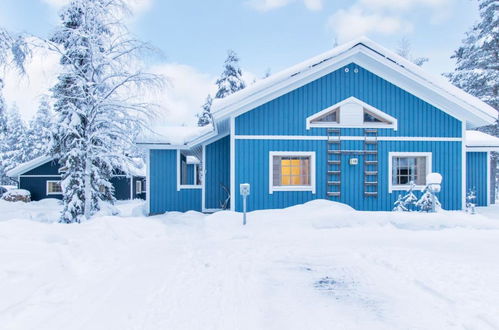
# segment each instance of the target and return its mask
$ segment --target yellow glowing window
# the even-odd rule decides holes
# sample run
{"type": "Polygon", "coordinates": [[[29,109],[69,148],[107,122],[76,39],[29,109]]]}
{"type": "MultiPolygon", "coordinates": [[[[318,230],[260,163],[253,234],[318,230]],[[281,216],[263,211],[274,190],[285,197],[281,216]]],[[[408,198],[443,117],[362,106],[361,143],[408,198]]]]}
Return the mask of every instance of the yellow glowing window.
{"type": "Polygon", "coordinates": [[[273,161],[273,182],[274,186],[310,186],[310,156],[302,157],[296,157],[292,156],[288,157],[280,156],[274,156],[273,161]]]}

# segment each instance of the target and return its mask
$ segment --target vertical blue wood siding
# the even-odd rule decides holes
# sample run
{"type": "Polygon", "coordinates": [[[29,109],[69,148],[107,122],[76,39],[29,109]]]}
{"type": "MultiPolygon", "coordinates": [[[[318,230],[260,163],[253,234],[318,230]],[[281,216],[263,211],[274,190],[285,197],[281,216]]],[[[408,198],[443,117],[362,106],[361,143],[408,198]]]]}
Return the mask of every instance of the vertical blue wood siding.
{"type": "Polygon", "coordinates": [[[149,168],[150,174],[150,214],[158,214],[170,211],[185,211],[192,210],[201,211],[201,189],[183,189],[177,191],[177,150],[150,150],[149,168]]]}
{"type": "MultiPolygon", "coordinates": [[[[365,102],[394,117],[398,120],[398,130],[386,129],[379,129],[379,136],[398,136],[461,137],[462,133],[460,121],[409,93],[353,63],[344,67],[243,114],[236,118],[236,134],[241,135],[326,135],[326,128],[318,128],[306,129],[306,118],[347,98],[353,96],[365,102]],[[350,69],[346,73],[345,68],[350,69]]],[[[344,129],[342,135],[358,135],[362,134],[360,129],[344,129]]]]}
{"type": "Polygon", "coordinates": [[[205,207],[208,209],[218,209],[221,207],[221,203],[228,197],[222,186],[225,186],[230,192],[230,137],[226,136],[206,146],[205,153],[206,151],[205,159],[206,163],[205,174],[205,207]]]}
{"type": "Polygon", "coordinates": [[[475,190],[476,194],[476,200],[475,202],[477,206],[487,206],[487,164],[488,158],[486,152],[467,152],[467,157],[466,164],[467,162],[466,175],[466,184],[467,192],[471,189],[475,190]]]}
{"type": "MultiPolygon", "coordinates": [[[[326,169],[327,142],[310,140],[236,140],[236,188],[241,183],[250,183],[252,192],[248,204],[249,210],[276,208],[282,208],[306,202],[313,199],[326,199],[327,186],[326,169]],[[316,195],[309,192],[298,192],[284,191],[269,193],[269,151],[316,151],[316,195]]],[[[461,142],[446,142],[382,141],[379,144],[379,177],[378,198],[364,196],[362,160],[362,155],[343,155],[342,157],[341,197],[332,199],[349,205],[358,210],[391,210],[398,194],[405,192],[395,191],[389,194],[389,175],[388,170],[389,152],[432,152],[432,171],[441,173],[443,177],[442,191],[439,196],[444,209],[451,210],[461,209],[461,184],[462,180],[461,171],[461,159],[462,155],[461,142]],[[359,165],[353,166],[347,164],[349,157],[359,158],[359,165]]],[[[363,149],[362,141],[344,141],[341,148],[359,150],[363,149]]],[[[237,195],[236,200],[236,211],[242,211],[242,200],[237,195]]]]}
{"type": "Polygon", "coordinates": [[[59,175],[59,169],[60,167],[57,161],[49,161],[27,172],[22,174],[23,175],[59,175]]]}

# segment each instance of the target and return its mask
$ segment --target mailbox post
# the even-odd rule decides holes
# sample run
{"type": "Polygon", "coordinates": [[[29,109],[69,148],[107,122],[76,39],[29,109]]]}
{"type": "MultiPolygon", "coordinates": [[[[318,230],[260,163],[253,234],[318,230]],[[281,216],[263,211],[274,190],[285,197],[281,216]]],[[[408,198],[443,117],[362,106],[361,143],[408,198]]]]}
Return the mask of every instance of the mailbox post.
{"type": "Polygon", "coordinates": [[[243,225],[246,225],[246,221],[247,203],[247,198],[250,194],[250,184],[248,183],[242,183],[244,184],[240,184],[240,195],[242,196],[243,200],[243,225]]]}

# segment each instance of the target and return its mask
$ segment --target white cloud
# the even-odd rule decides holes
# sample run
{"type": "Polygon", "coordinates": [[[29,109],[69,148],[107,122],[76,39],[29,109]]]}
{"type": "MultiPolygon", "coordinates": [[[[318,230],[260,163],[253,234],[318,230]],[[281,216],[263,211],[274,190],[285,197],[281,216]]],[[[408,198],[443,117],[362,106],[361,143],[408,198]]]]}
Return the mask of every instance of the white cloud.
{"type": "Polygon", "coordinates": [[[207,74],[200,72],[196,69],[187,65],[172,63],[167,63],[153,67],[152,72],[163,75],[167,81],[165,89],[157,95],[152,96],[151,102],[158,104],[160,108],[158,115],[160,121],[170,125],[183,125],[181,124],[192,125],[197,121],[195,115],[200,112],[201,107],[209,93],[213,95],[216,89],[214,83],[216,78],[207,74]]]}
{"type": "Polygon", "coordinates": [[[390,16],[378,13],[368,12],[359,6],[354,5],[348,9],[342,9],[334,13],[329,19],[327,24],[341,43],[357,37],[369,34],[383,34],[388,35],[401,32],[406,33],[413,28],[408,22],[403,22],[398,16],[390,16]]]}
{"type": "Polygon", "coordinates": [[[5,84],[3,92],[6,101],[8,105],[17,104],[23,118],[27,121],[33,117],[37,110],[41,95],[49,93],[49,89],[56,83],[58,73],[60,72],[59,57],[54,53],[44,49],[35,48],[32,59],[26,64],[26,76],[20,76],[16,71],[6,71],[5,84]]]}
{"type": "MultiPolygon", "coordinates": [[[[265,12],[287,6],[292,3],[298,0],[251,0],[246,2],[252,7],[259,11],[265,12]]],[[[313,11],[317,11],[323,9],[323,0],[299,0],[302,1],[306,8],[313,11]]]]}

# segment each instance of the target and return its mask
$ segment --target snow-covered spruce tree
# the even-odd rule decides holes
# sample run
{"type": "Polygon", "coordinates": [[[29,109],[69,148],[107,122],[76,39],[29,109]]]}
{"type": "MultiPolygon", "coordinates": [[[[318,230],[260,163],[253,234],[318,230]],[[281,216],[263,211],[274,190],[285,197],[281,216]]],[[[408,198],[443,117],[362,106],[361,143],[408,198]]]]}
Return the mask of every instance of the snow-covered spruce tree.
{"type": "Polygon", "coordinates": [[[221,99],[242,89],[246,88],[246,85],[242,78],[242,71],[239,65],[239,59],[237,55],[233,50],[229,50],[227,58],[224,63],[224,70],[221,75],[221,76],[216,82],[218,89],[215,98],[221,99]]]}
{"type": "MultiPolygon", "coordinates": [[[[471,29],[466,35],[462,42],[462,46],[457,49],[452,57],[456,62],[456,66],[453,72],[446,75],[452,83],[485,102],[499,111],[499,13],[499,0],[477,0],[479,5],[480,19],[471,29]]],[[[490,125],[478,128],[481,131],[499,137],[499,118],[494,125],[490,125]]],[[[495,169],[499,166],[499,153],[492,153],[492,168],[495,169]]],[[[499,186],[499,171],[494,169],[495,173],[496,185],[499,186]]]]}
{"type": "Polygon", "coordinates": [[[2,95],[3,85],[2,73],[7,69],[12,67],[19,71],[22,74],[24,74],[24,63],[31,53],[23,35],[15,35],[0,27],[0,184],[7,184],[12,183],[10,179],[6,177],[5,172],[6,166],[9,166],[10,161],[6,154],[9,148],[7,141],[7,107],[2,95]]]}
{"type": "Polygon", "coordinates": [[[8,132],[7,127],[6,105],[2,94],[3,82],[0,78],[0,184],[7,184],[10,180],[6,177],[5,172],[5,153],[7,149],[6,137],[8,132]]]}
{"type": "Polygon", "coordinates": [[[394,207],[393,211],[405,211],[407,212],[414,211],[416,207],[416,203],[418,200],[414,193],[415,185],[415,184],[412,180],[410,183],[410,188],[406,195],[399,195],[398,200],[394,203],[394,207]]]}
{"type": "Polygon", "coordinates": [[[49,153],[49,147],[51,139],[53,125],[52,122],[53,115],[48,96],[42,96],[36,115],[30,122],[27,137],[28,148],[30,153],[30,158],[34,159],[34,158],[46,155],[49,153]]]}
{"type": "Polygon", "coordinates": [[[3,163],[6,171],[11,169],[20,164],[29,160],[29,150],[27,140],[27,128],[19,113],[18,107],[14,104],[7,112],[7,133],[5,137],[5,147],[2,153],[3,155],[3,163]]]}
{"type": "Polygon", "coordinates": [[[149,47],[145,44],[132,38],[123,22],[129,12],[126,3],[121,0],[72,0],[60,13],[61,22],[50,40],[49,46],[61,55],[62,72],[58,77],[58,82],[52,89],[56,120],[52,141],[51,154],[59,160],[63,170],[62,184],[64,209],[61,215],[61,222],[70,223],[87,219],[99,209],[102,201],[114,201],[113,190],[110,179],[114,169],[129,170],[126,165],[129,161],[127,151],[132,143],[135,128],[141,125],[151,105],[140,101],[140,88],[161,81],[157,76],[144,73],[137,69],[138,55],[149,47]]]}
{"type": "MultiPolygon", "coordinates": [[[[228,50],[228,54],[224,64],[224,68],[220,78],[217,79],[216,84],[218,88],[215,97],[217,99],[223,98],[240,90],[245,88],[246,84],[242,78],[242,71],[239,65],[239,59],[236,53],[232,50],[228,50]]],[[[211,109],[212,101],[211,95],[208,95],[201,112],[198,116],[198,126],[205,126],[211,123],[212,121],[211,109]]]]}
{"type": "Polygon", "coordinates": [[[202,107],[202,111],[201,113],[197,115],[198,119],[198,126],[206,126],[212,123],[211,108],[212,103],[212,99],[211,95],[208,95],[205,102],[202,107]]]}
{"type": "Polygon", "coordinates": [[[419,211],[424,212],[434,212],[432,211],[438,212],[441,208],[441,204],[438,199],[438,198],[431,188],[430,186],[427,186],[423,192],[423,193],[420,199],[415,204],[419,211]]]}
{"type": "Polygon", "coordinates": [[[484,101],[496,109],[499,109],[499,41],[499,4],[499,0],[478,0],[480,15],[480,21],[467,33],[462,45],[454,54],[451,58],[456,59],[456,66],[454,72],[447,74],[452,83],[484,101]]]}

